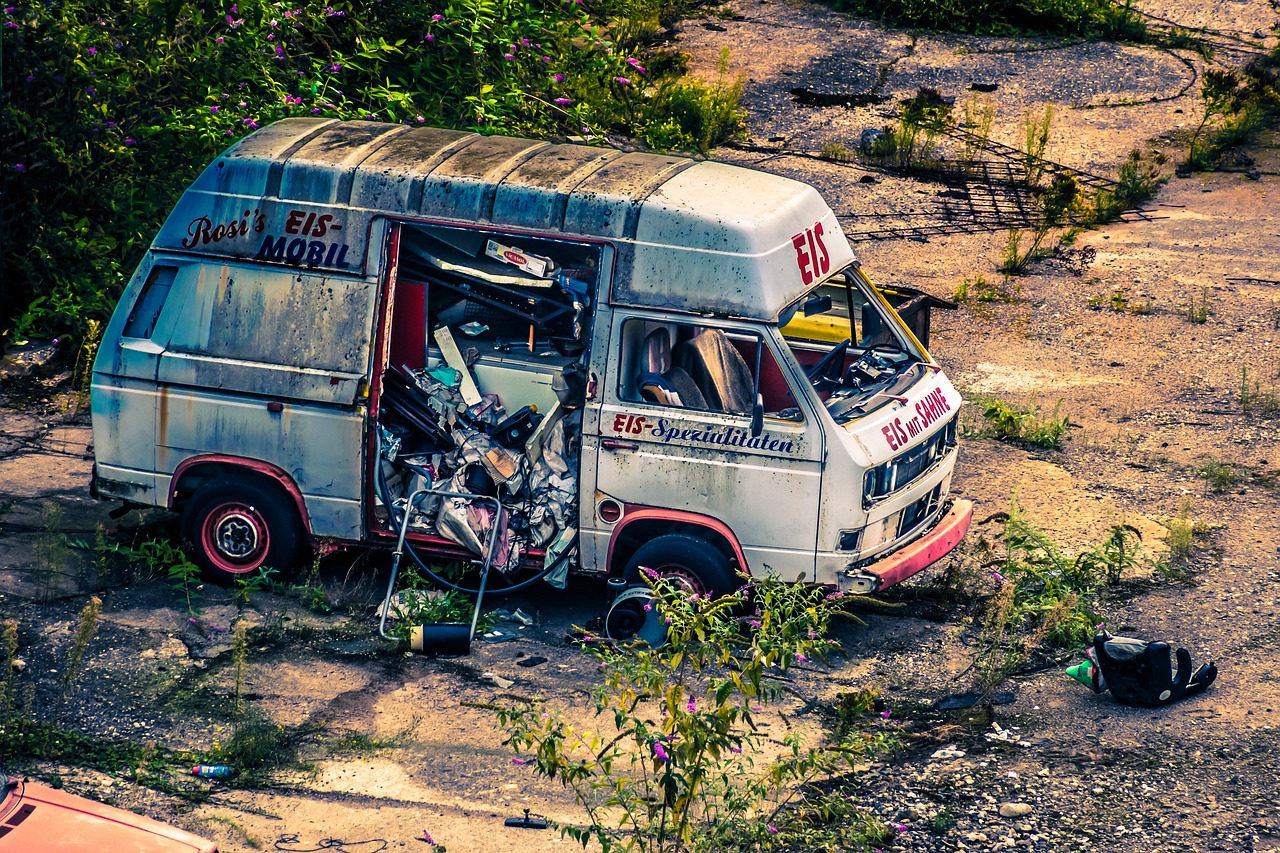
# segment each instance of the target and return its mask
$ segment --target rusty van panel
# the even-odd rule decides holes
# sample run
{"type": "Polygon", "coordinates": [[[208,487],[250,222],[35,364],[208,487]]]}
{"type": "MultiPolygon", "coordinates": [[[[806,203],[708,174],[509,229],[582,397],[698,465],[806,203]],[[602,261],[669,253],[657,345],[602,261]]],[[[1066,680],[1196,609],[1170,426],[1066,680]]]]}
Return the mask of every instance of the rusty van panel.
{"type": "Polygon", "coordinates": [[[548,145],[544,142],[496,136],[485,137],[458,151],[438,166],[425,186],[419,211],[423,216],[442,217],[466,221],[488,221],[492,211],[496,185],[526,160],[548,145]]]}
{"type": "Polygon", "coordinates": [[[618,151],[566,145],[558,145],[543,150],[510,173],[497,188],[493,206],[492,220],[495,224],[540,231],[561,231],[570,193],[608,163],[625,155],[618,151]]]}
{"type": "Polygon", "coordinates": [[[383,123],[358,121],[343,123],[326,129],[311,138],[282,163],[278,191],[272,194],[270,186],[267,194],[277,195],[281,200],[291,200],[314,204],[348,205],[354,173],[365,159],[396,137],[409,131],[408,127],[383,123]]]}
{"type": "Polygon", "coordinates": [[[647,196],[672,177],[692,165],[694,161],[676,157],[631,153],[610,162],[596,172],[573,192],[567,204],[563,227],[565,232],[626,239],[633,239],[639,207],[647,196]]]}
{"type": "Polygon", "coordinates": [[[235,390],[267,396],[352,405],[358,381],[368,370],[375,287],[364,281],[248,266],[203,264],[187,296],[182,320],[174,330],[159,369],[159,381],[189,386],[235,390]]]}
{"type": "Polygon", "coordinates": [[[372,211],[417,211],[421,206],[424,180],[437,165],[460,149],[482,138],[478,134],[428,127],[422,127],[393,137],[364,161],[354,178],[351,191],[351,206],[372,211]]]}
{"type": "Polygon", "coordinates": [[[287,402],[277,411],[270,411],[261,399],[211,390],[163,387],[160,394],[155,458],[157,488],[167,489],[169,477],[183,461],[200,455],[233,453],[239,457],[266,462],[289,474],[304,496],[314,535],[359,538],[361,530],[360,506],[363,484],[360,461],[363,448],[364,416],[360,413],[306,403],[287,402]]]}

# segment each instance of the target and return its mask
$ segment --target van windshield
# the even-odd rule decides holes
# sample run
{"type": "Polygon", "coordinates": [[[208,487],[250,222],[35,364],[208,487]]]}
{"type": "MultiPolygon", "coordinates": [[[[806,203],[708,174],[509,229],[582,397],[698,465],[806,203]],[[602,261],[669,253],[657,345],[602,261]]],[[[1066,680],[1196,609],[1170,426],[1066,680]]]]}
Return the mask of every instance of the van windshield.
{"type": "Polygon", "coordinates": [[[854,420],[890,403],[929,371],[921,351],[904,331],[898,319],[889,315],[872,291],[870,283],[852,266],[790,305],[782,314],[782,336],[829,412],[839,425],[854,420]]]}

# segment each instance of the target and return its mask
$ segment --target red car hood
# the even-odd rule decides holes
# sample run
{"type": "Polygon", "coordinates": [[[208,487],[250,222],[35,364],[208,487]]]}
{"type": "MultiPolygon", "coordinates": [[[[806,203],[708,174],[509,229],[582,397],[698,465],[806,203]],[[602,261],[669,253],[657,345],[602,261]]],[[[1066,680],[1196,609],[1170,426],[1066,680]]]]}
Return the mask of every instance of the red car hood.
{"type": "Polygon", "coordinates": [[[189,833],[133,813],[30,782],[23,782],[13,791],[0,808],[0,853],[155,853],[216,853],[216,845],[189,833]]]}

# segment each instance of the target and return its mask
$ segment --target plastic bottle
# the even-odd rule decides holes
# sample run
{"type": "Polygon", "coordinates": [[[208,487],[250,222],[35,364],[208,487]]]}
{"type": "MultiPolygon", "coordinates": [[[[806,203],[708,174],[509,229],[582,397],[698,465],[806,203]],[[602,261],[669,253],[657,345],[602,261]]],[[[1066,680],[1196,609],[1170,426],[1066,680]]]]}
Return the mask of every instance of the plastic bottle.
{"type": "Polygon", "coordinates": [[[204,764],[193,767],[191,771],[192,775],[207,778],[224,778],[230,775],[231,767],[224,765],[207,765],[204,764]]]}

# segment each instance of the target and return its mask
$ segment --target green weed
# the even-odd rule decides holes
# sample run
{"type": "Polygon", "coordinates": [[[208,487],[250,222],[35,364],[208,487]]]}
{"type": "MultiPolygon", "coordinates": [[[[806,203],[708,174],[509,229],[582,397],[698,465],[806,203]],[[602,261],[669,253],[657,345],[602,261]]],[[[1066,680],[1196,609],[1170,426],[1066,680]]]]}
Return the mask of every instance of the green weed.
{"type": "Polygon", "coordinates": [[[660,150],[694,150],[705,153],[717,143],[738,135],[745,128],[746,114],[740,105],[746,79],[741,76],[731,77],[729,73],[729,48],[723,48],[719,55],[717,80],[711,84],[689,77],[671,81],[661,86],[649,101],[648,113],[656,118],[646,126],[643,136],[649,145],[660,150]]]}
{"type": "Polygon", "coordinates": [[[1065,224],[1070,216],[1079,209],[1084,199],[1078,183],[1073,176],[1065,172],[1058,172],[1054,176],[1050,186],[1037,194],[1035,206],[1034,223],[1027,246],[1023,246],[1024,232],[1016,228],[1010,230],[1002,258],[1000,270],[1008,275],[1022,274],[1031,262],[1042,256],[1041,245],[1050,231],[1065,224]]]}
{"type": "Polygon", "coordinates": [[[1201,293],[1201,297],[1199,305],[1197,305],[1194,292],[1188,302],[1187,318],[1190,323],[1201,325],[1205,323],[1212,312],[1209,306],[1208,295],[1209,291],[1209,287],[1203,287],[1201,293]]]}
{"type": "Polygon", "coordinates": [[[1038,186],[1046,168],[1044,154],[1049,140],[1053,114],[1052,104],[1046,104],[1041,113],[1037,114],[1029,109],[1023,115],[1023,145],[1022,149],[1024,170],[1024,180],[1027,186],[1032,187],[1038,186]]]}
{"type": "Polygon", "coordinates": [[[199,608],[201,568],[191,561],[184,550],[166,539],[152,538],[122,552],[134,569],[134,576],[142,579],[162,577],[167,579],[171,586],[182,598],[187,614],[196,614],[199,608]]]}
{"type": "Polygon", "coordinates": [[[1245,481],[1247,474],[1238,466],[1210,457],[1197,471],[1197,475],[1204,480],[1208,491],[1215,492],[1222,492],[1235,488],[1245,481]]]}
{"type": "Polygon", "coordinates": [[[1008,288],[1011,279],[1005,278],[1002,283],[989,282],[982,274],[976,274],[972,280],[966,278],[956,288],[953,295],[956,302],[967,302],[971,300],[978,303],[989,303],[993,302],[1012,303],[1017,299],[1021,292],[1020,284],[1014,284],[1012,291],[1008,288]]]}
{"type": "Polygon", "coordinates": [[[820,150],[820,154],[823,158],[839,162],[850,162],[854,160],[855,156],[854,152],[841,142],[828,142],[823,144],[820,150]]]}
{"type": "Polygon", "coordinates": [[[1165,162],[1165,155],[1155,152],[1146,158],[1135,148],[1121,166],[1114,187],[1097,189],[1092,199],[1091,208],[1082,219],[1083,224],[1090,227],[1117,219],[1124,211],[1138,208],[1154,197],[1167,178],[1160,169],[1165,162]]]}
{"type": "Polygon", "coordinates": [[[63,530],[63,513],[60,505],[53,502],[45,502],[41,507],[41,527],[33,549],[34,563],[40,585],[40,596],[43,601],[49,602],[60,593],[65,572],[65,565],[68,552],[68,540],[63,530]]]}
{"type": "Polygon", "coordinates": [[[1001,400],[990,401],[984,408],[983,417],[989,424],[990,434],[999,440],[1028,444],[1048,449],[1060,449],[1062,439],[1068,432],[1070,425],[1068,417],[1061,414],[1062,402],[1060,398],[1049,417],[1042,416],[1039,407],[1033,404],[1025,408],[1016,408],[1001,400]]]}
{"type": "Polygon", "coordinates": [[[932,161],[938,137],[955,124],[951,105],[936,89],[921,87],[914,97],[901,101],[898,122],[885,128],[883,135],[876,139],[869,152],[870,156],[898,169],[909,170],[927,167],[932,161]]]}
{"type": "Polygon", "coordinates": [[[97,629],[97,622],[102,610],[103,601],[94,595],[79,614],[76,631],[66,661],[63,666],[62,686],[58,701],[59,707],[65,702],[80,675],[85,653],[97,629]]]}
{"type": "Polygon", "coordinates": [[[1079,647],[1090,640],[1099,621],[1098,604],[1108,588],[1118,583],[1141,559],[1134,530],[1124,525],[1114,525],[1101,543],[1072,557],[1026,519],[1015,499],[1004,527],[1005,556],[1001,567],[990,575],[998,586],[983,612],[973,667],[975,688],[985,692],[995,688],[1026,662],[1044,644],[1065,648],[1079,647]]]}
{"type": "Polygon", "coordinates": [[[1256,380],[1250,385],[1247,367],[1241,367],[1240,402],[1242,413],[1270,418],[1280,414],[1280,394],[1275,387],[1263,388],[1260,382],[1256,380]]]}

